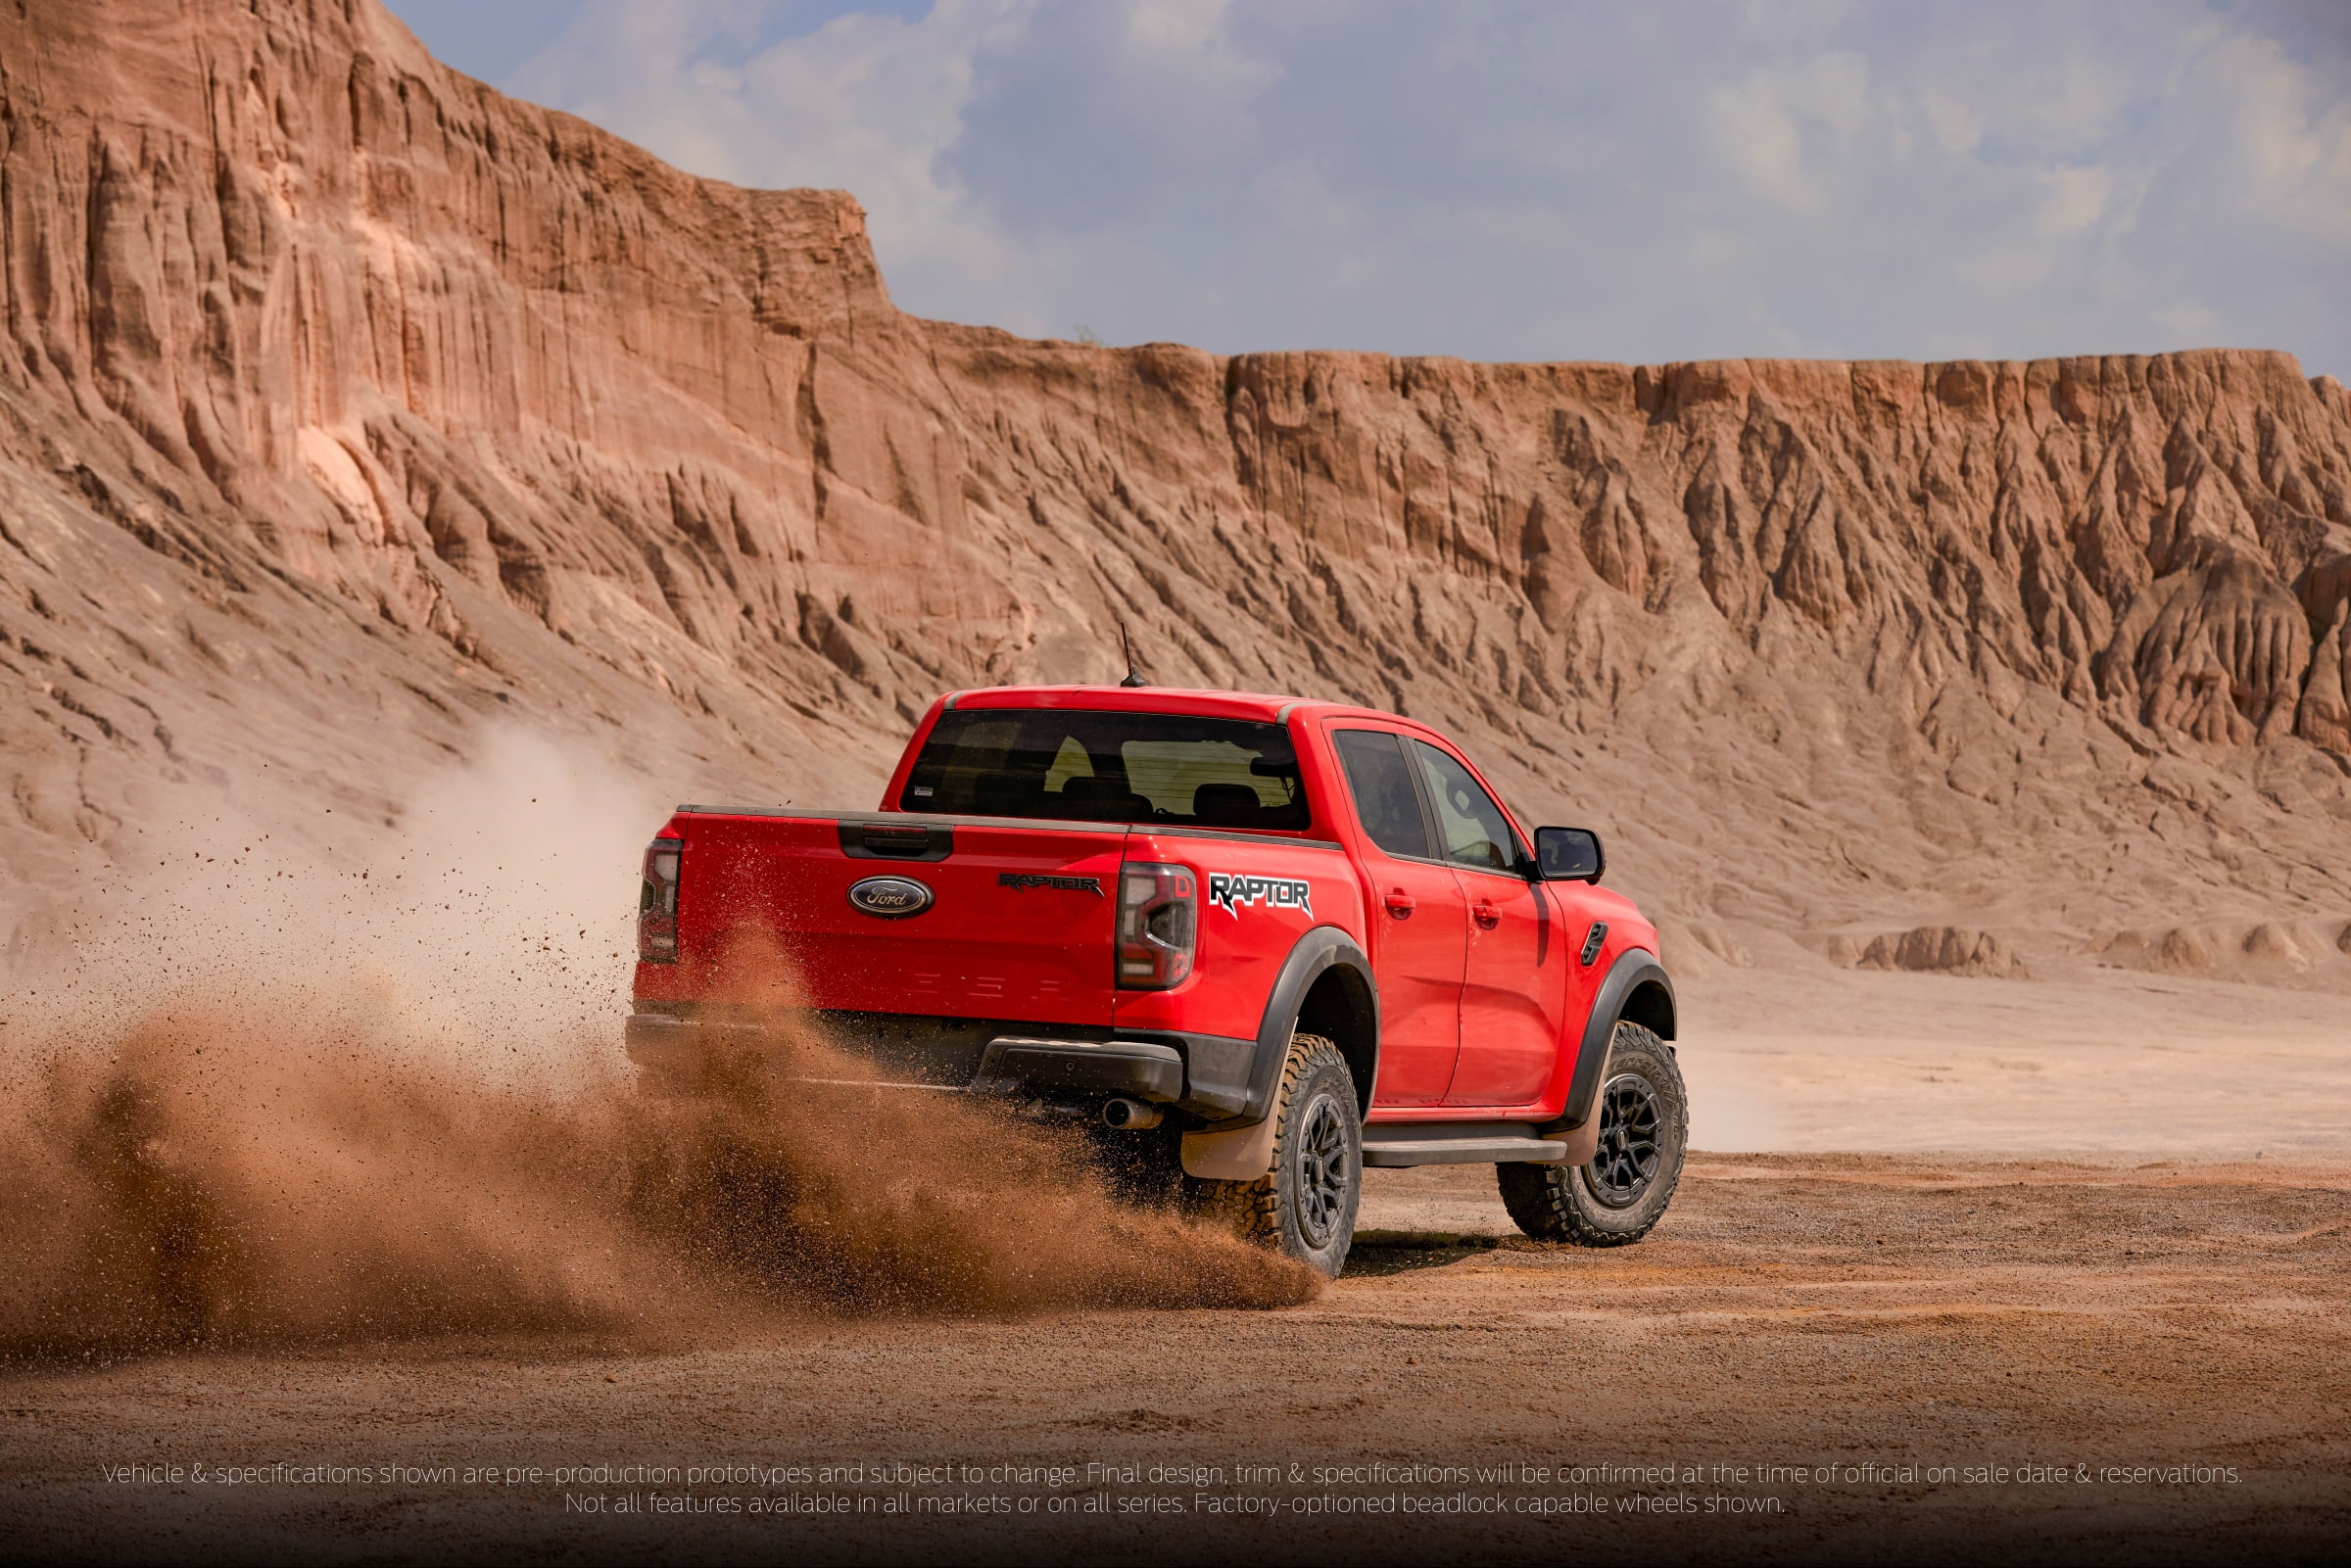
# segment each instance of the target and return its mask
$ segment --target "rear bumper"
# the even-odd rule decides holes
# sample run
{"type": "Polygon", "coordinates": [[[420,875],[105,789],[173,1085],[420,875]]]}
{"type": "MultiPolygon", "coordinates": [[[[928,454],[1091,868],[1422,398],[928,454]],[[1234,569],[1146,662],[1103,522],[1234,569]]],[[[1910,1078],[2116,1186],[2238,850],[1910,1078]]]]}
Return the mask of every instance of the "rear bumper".
{"type": "Polygon", "coordinates": [[[1022,1097],[1067,1095],[1137,1098],[1163,1104],[1181,1101],[1184,1091],[1184,1062],[1178,1050],[1157,1042],[1043,1040],[1000,1036],[989,1043],[970,1088],[977,1092],[1022,1097]]]}
{"type": "Polygon", "coordinates": [[[626,1055],[643,1067],[672,1067],[698,1065],[713,1048],[763,1048],[767,1031],[753,1024],[683,1019],[669,1014],[634,1013],[626,1022],[624,1036],[626,1055]]]}
{"type": "MultiPolygon", "coordinates": [[[[1010,1023],[999,1029],[982,1021],[936,1021],[891,1019],[880,1029],[831,1028],[826,1033],[865,1057],[876,1085],[965,1092],[1083,1107],[1114,1097],[1133,1098],[1218,1117],[1226,1114],[1213,1102],[1189,1103],[1186,1053],[1177,1042],[1118,1038],[1105,1031],[1093,1038],[1041,1036],[1010,1023]]],[[[637,1012],[626,1021],[626,1055],[676,1092],[694,1092],[712,1060],[775,1057],[788,1045],[786,1030],[775,1022],[722,1016],[682,1016],[667,1012],[637,1012]]]]}

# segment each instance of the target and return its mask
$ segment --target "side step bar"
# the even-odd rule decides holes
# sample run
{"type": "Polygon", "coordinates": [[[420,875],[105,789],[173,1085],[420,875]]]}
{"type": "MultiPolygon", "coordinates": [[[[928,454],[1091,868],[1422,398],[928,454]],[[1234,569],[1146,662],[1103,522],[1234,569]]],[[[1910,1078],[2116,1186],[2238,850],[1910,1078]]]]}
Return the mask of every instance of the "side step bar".
{"type": "Polygon", "coordinates": [[[1395,1167],[1449,1164],[1544,1163],[1559,1161],[1567,1153],[1562,1141],[1538,1137],[1531,1122],[1437,1122],[1433,1123],[1374,1123],[1364,1128],[1363,1163],[1367,1167],[1395,1167]]]}

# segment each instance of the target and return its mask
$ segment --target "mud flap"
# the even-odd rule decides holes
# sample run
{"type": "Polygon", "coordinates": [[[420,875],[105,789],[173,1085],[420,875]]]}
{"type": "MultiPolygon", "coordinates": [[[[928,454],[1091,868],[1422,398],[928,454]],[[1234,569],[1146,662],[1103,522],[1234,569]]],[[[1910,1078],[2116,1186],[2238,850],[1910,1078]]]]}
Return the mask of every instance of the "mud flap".
{"type": "Polygon", "coordinates": [[[1186,1132],[1181,1139],[1181,1166],[1187,1175],[1201,1179],[1247,1182],[1259,1179],[1271,1169],[1282,1105],[1277,1104],[1258,1122],[1227,1130],[1186,1132]]]}
{"type": "MultiPolygon", "coordinates": [[[[1563,1167],[1572,1168],[1587,1165],[1596,1158],[1602,1117],[1596,1105],[1588,1113],[1580,1125],[1563,1128],[1554,1126],[1540,1130],[1538,1136],[1562,1144],[1566,1150],[1559,1162],[1563,1167]]],[[[1615,1023],[1611,1022],[1601,1053],[1599,1069],[1593,1076],[1595,1097],[1598,1084],[1606,1081],[1609,1060],[1613,1054],[1615,1023]]]]}
{"type": "Polygon", "coordinates": [[[1565,1167],[1578,1167],[1589,1164],[1597,1154],[1601,1117],[1595,1114],[1588,1117],[1582,1126],[1555,1133],[1542,1134],[1546,1139],[1563,1144],[1566,1150],[1559,1163],[1565,1167]]]}

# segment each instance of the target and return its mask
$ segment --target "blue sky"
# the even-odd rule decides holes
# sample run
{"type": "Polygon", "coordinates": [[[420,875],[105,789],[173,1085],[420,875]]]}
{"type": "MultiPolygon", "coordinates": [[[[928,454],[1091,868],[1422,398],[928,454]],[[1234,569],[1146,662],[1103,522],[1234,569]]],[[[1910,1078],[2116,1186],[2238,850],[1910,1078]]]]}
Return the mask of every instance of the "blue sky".
{"type": "Polygon", "coordinates": [[[848,6],[812,0],[390,0],[438,56],[517,95],[577,112],[695,171],[753,185],[845,187],[863,201],[892,297],[917,313],[1066,337],[1081,322],[1108,342],[1176,340],[1211,349],[1352,348],[1498,359],[1655,360],[1759,355],[1920,358],[2145,352],[2211,345],[2288,349],[2313,372],[2351,377],[2351,4],[2343,0],[1754,0],[1720,4],[1364,0],[951,0],[848,6]]]}

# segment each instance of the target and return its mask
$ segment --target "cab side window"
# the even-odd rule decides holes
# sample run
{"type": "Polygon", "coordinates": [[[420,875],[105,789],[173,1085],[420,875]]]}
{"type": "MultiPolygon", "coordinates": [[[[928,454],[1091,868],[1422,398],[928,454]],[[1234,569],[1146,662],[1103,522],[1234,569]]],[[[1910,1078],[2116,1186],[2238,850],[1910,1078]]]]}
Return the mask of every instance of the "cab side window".
{"type": "Polygon", "coordinates": [[[1519,862],[1515,837],[1503,811],[1462,763],[1435,746],[1416,740],[1409,742],[1427,787],[1441,840],[1441,857],[1461,865],[1491,871],[1511,872],[1519,862]]]}
{"type": "Polygon", "coordinates": [[[1373,843],[1389,854],[1412,858],[1431,858],[1424,819],[1399,737],[1386,732],[1338,731],[1333,737],[1360,819],[1373,843]]]}

